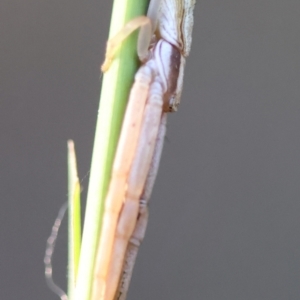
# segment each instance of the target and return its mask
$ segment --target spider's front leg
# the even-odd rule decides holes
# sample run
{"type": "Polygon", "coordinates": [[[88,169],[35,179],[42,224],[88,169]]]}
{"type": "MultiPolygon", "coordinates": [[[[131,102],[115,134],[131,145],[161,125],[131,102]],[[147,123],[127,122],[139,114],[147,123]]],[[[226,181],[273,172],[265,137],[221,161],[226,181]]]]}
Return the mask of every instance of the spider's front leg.
{"type": "MultiPolygon", "coordinates": [[[[139,200],[143,191],[153,155],[154,147],[155,149],[157,135],[161,120],[163,104],[163,89],[159,80],[155,78],[150,87],[147,101],[143,115],[143,121],[133,162],[129,175],[127,183],[127,189],[119,218],[114,241],[114,245],[105,295],[105,300],[112,299],[115,295],[122,269],[127,246],[136,224],[139,210],[139,200]]],[[[138,73],[146,67],[152,68],[150,60],[138,73]]]]}
{"type": "Polygon", "coordinates": [[[135,77],[135,82],[131,90],[118,145],[113,165],[112,173],[108,191],[105,202],[103,221],[97,255],[92,292],[92,299],[104,299],[105,291],[110,288],[107,287],[108,274],[112,257],[115,235],[119,217],[124,201],[129,173],[135,154],[141,128],[143,121],[143,114],[149,93],[149,89],[152,79],[151,70],[143,67],[142,72],[138,72],[135,77]]]}
{"type": "MultiPolygon", "coordinates": [[[[151,59],[146,63],[145,67],[151,68],[155,76],[149,90],[148,98],[143,117],[143,123],[139,137],[135,155],[127,183],[127,190],[124,202],[119,219],[115,239],[113,256],[111,263],[109,279],[109,289],[106,293],[115,293],[119,278],[122,276],[120,286],[123,285],[122,292],[125,293],[131,277],[131,271],[121,274],[122,266],[127,266],[127,270],[132,269],[135,259],[132,259],[130,249],[126,250],[130,237],[139,244],[143,238],[143,234],[139,235],[145,230],[147,223],[147,214],[141,214],[138,226],[135,231],[137,236],[132,236],[134,230],[136,226],[140,202],[143,206],[147,206],[153,186],[159,163],[160,153],[162,149],[166,118],[165,113],[163,113],[164,107],[169,108],[169,101],[176,91],[176,86],[177,78],[174,74],[180,65],[180,54],[177,48],[160,39],[153,48],[151,59]],[[151,163],[155,164],[152,174],[152,178],[146,181],[150,169],[151,163]],[[160,148],[155,155],[154,151],[156,147],[160,148]],[[143,190],[145,191],[142,197],[143,190]]],[[[140,212],[145,212],[147,208],[141,206],[140,212]]],[[[112,299],[109,295],[104,300],[112,299]]]]}
{"type": "Polygon", "coordinates": [[[153,188],[158,170],[163,147],[166,130],[167,113],[163,113],[158,131],[154,152],[152,160],[145,184],[143,192],[139,201],[139,211],[135,227],[131,237],[128,243],[122,271],[121,276],[119,281],[119,285],[114,300],[125,300],[126,298],[134,267],[140,245],[144,238],[147,226],[149,213],[148,210],[148,203],[150,199],[153,188]]]}

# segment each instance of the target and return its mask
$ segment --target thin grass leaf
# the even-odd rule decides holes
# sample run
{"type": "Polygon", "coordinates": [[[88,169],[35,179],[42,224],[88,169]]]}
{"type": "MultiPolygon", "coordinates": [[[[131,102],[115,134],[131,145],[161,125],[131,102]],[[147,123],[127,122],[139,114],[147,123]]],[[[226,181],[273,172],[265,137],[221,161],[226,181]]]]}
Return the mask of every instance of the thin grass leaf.
{"type": "Polygon", "coordinates": [[[69,300],[74,298],[74,294],[78,269],[80,252],[81,240],[81,214],[80,191],[80,185],[78,177],[77,168],[76,157],[74,145],[73,141],[69,139],[68,144],[68,204],[69,210],[68,223],[69,235],[68,272],[68,292],[69,300]]]}

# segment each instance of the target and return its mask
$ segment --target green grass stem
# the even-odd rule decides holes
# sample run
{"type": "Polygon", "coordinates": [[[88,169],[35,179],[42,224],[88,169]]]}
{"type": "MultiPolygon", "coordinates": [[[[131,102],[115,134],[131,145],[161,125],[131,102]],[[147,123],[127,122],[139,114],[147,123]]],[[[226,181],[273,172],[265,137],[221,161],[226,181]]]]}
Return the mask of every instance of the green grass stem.
{"type": "MultiPolygon", "coordinates": [[[[91,287],[95,261],[96,252],[100,234],[104,202],[110,180],[111,170],[125,110],[130,89],[133,82],[134,75],[138,67],[138,61],[136,53],[137,37],[137,32],[128,37],[124,42],[117,53],[109,70],[104,74],[101,93],[92,160],[90,177],[84,226],[75,298],[77,300],[90,300],[91,287]]],[[[123,27],[125,23],[137,16],[146,14],[148,4],[148,0],[114,0],[112,16],[109,37],[113,36],[123,27]]]]}

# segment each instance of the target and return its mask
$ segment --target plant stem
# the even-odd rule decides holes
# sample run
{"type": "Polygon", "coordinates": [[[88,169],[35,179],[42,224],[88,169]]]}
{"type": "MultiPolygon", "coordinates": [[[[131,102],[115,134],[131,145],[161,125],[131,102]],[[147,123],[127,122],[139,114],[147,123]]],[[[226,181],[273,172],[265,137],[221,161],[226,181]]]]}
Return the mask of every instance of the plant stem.
{"type": "MultiPolygon", "coordinates": [[[[75,300],[89,300],[90,298],[92,279],[94,268],[94,263],[100,234],[104,202],[107,191],[111,173],[112,165],[119,136],[125,110],[130,89],[133,82],[133,78],[138,66],[138,62],[136,51],[137,34],[135,32],[123,43],[115,57],[109,70],[104,74],[100,102],[93,153],[89,185],[82,243],[79,265],[75,296],[75,300]]],[[[109,36],[112,37],[131,19],[137,16],[146,14],[148,0],[115,0],[114,2],[109,36]]]]}

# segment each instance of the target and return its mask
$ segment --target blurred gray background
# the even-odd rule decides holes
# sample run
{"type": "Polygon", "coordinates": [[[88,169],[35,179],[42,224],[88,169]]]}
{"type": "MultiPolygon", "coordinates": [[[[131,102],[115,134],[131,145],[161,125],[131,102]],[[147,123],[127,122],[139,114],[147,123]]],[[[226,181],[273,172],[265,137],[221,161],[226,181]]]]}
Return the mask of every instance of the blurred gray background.
{"type": "MultiPolygon", "coordinates": [[[[134,300],[173,299],[217,300],[300,299],[300,142],[299,138],[300,122],[300,2],[296,0],[253,0],[249,1],[199,0],[196,6],[192,51],[187,63],[182,103],[178,113],[169,116],[167,137],[160,170],[150,206],[150,222],[145,240],[138,258],[128,299],[134,300]]],[[[103,58],[111,10],[111,1],[97,0],[87,1],[74,1],[2,0],[0,4],[0,125],[0,172],[1,176],[0,245],[0,299],[58,299],[45,285],[43,259],[46,241],[60,205],[66,200],[67,186],[66,155],[66,142],[70,137],[75,140],[81,179],[89,172],[100,86],[99,66],[103,58]]],[[[54,277],[61,286],[65,287],[67,234],[64,222],[54,259],[54,277]]],[[[88,182],[86,177],[82,184],[86,192],[88,182]]]]}

